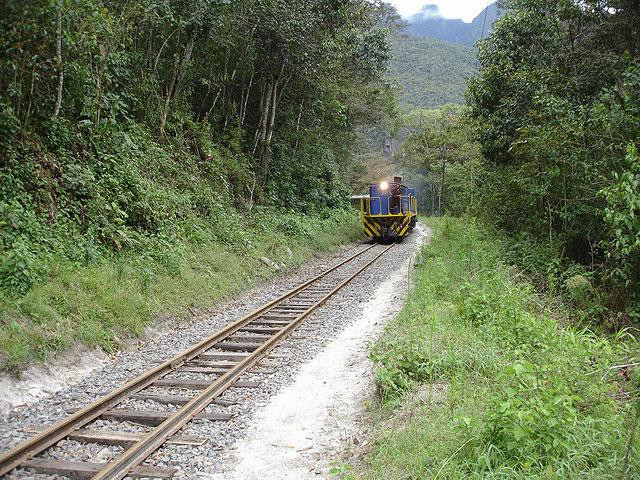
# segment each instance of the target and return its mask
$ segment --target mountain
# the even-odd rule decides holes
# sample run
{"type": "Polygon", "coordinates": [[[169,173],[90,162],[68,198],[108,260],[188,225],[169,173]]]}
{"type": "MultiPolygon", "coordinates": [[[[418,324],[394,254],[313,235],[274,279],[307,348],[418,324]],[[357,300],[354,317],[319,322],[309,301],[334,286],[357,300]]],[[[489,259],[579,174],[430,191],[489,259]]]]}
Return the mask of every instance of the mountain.
{"type": "Polygon", "coordinates": [[[408,25],[401,34],[396,34],[392,39],[391,81],[398,86],[398,96],[401,107],[408,110],[415,108],[433,108],[449,103],[463,103],[467,80],[475,73],[476,65],[475,42],[491,33],[493,23],[502,16],[502,10],[493,2],[469,23],[456,19],[442,18],[436,5],[425,5],[421,11],[408,19],[408,25]]]}
{"type": "Polygon", "coordinates": [[[425,5],[420,12],[412,16],[407,20],[408,25],[405,29],[405,33],[412,35],[423,37],[428,37],[455,43],[471,46],[483,37],[491,33],[493,23],[502,16],[502,10],[498,7],[496,3],[492,3],[477,16],[471,23],[467,23],[459,19],[447,19],[440,16],[437,5],[425,5]]]}
{"type": "Polygon", "coordinates": [[[463,103],[467,80],[475,73],[475,48],[457,43],[451,43],[431,38],[397,34],[392,39],[392,59],[390,65],[390,80],[398,86],[398,95],[400,106],[408,110],[415,108],[434,108],[449,103],[463,103]]]}

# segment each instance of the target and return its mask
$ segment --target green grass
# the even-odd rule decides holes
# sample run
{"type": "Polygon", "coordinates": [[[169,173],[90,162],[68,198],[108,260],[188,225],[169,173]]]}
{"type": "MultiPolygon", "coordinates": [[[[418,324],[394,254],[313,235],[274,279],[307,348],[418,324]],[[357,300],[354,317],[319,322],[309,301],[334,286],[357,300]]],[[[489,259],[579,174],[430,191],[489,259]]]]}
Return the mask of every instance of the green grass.
{"type": "Polygon", "coordinates": [[[275,274],[274,270],[259,259],[264,256],[290,267],[297,265],[317,253],[334,248],[340,244],[360,238],[360,230],[355,213],[337,210],[311,216],[262,210],[245,217],[236,217],[227,225],[201,226],[199,234],[191,234],[189,239],[168,241],[159,239],[135,250],[77,268],[60,262],[52,267],[53,273],[43,282],[36,285],[20,298],[0,297],[0,356],[3,370],[16,373],[29,364],[40,362],[78,343],[113,351],[128,339],[140,335],[159,315],[187,316],[189,307],[206,308],[275,274]]]}
{"type": "Polygon", "coordinates": [[[416,267],[416,283],[405,309],[386,327],[386,332],[373,348],[372,357],[377,364],[376,377],[380,395],[371,436],[373,448],[357,466],[336,468],[337,477],[375,480],[448,479],[639,479],[639,435],[627,450],[637,413],[639,377],[637,370],[608,368],[638,361],[638,344],[627,331],[613,338],[591,331],[571,328],[561,307],[551,311],[528,284],[515,280],[517,273],[502,262],[501,244],[467,220],[447,218],[430,221],[435,231],[431,245],[424,247],[416,267]]]}

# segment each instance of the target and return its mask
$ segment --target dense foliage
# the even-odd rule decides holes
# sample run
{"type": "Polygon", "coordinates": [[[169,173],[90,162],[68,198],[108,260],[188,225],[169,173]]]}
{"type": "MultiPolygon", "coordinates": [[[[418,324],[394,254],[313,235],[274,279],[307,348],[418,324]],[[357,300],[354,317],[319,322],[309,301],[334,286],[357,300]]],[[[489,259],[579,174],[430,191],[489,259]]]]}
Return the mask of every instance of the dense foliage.
{"type": "Polygon", "coordinates": [[[468,90],[468,101],[484,156],[477,185],[480,193],[476,212],[493,224],[517,237],[530,266],[542,263],[542,258],[553,259],[547,270],[570,272],[559,276],[566,283],[576,274],[581,274],[585,284],[601,286],[599,303],[605,303],[610,312],[620,312],[615,323],[631,318],[640,319],[640,229],[638,223],[640,197],[637,148],[640,141],[640,7],[637,2],[624,0],[589,1],[557,0],[506,0],[506,15],[496,23],[494,33],[480,45],[479,56],[481,71],[468,90]]]}
{"type": "Polygon", "coordinates": [[[476,71],[476,59],[475,52],[471,47],[446,42],[430,38],[397,34],[392,37],[392,56],[390,64],[391,79],[398,87],[398,103],[403,109],[408,110],[418,108],[432,108],[451,103],[463,103],[468,80],[476,71]]]}
{"type": "Polygon", "coordinates": [[[434,228],[431,244],[425,246],[416,263],[415,285],[404,308],[372,350],[380,398],[370,450],[363,462],[335,467],[338,478],[592,479],[636,479],[640,470],[640,385],[637,332],[640,304],[640,5],[630,1],[506,0],[506,14],[479,50],[480,75],[470,81],[466,107],[446,106],[400,116],[398,130],[407,134],[395,157],[424,185],[420,195],[432,201],[422,211],[463,216],[427,220],[434,228]]]}
{"type": "Polygon", "coordinates": [[[340,469],[343,479],[551,479],[637,479],[640,466],[640,442],[637,436],[637,393],[640,383],[638,371],[631,368],[638,363],[637,341],[626,331],[614,336],[600,336],[597,331],[573,327],[564,320],[571,312],[537,294],[534,285],[524,281],[504,260],[509,258],[510,245],[469,219],[445,218],[428,220],[434,231],[430,245],[425,246],[416,266],[415,287],[403,311],[386,326],[386,333],[373,348],[373,358],[377,363],[376,377],[382,399],[375,423],[374,438],[360,476],[348,473],[349,467],[340,469]]]}
{"type": "Polygon", "coordinates": [[[464,214],[475,201],[476,181],[476,169],[480,160],[479,146],[472,138],[473,128],[464,108],[458,105],[447,105],[435,110],[416,110],[405,116],[403,122],[409,133],[397,156],[407,169],[410,181],[421,186],[420,209],[423,213],[441,215],[445,213],[457,215],[464,214]]]}
{"type": "Polygon", "coordinates": [[[392,20],[387,8],[365,0],[308,1],[152,0],[42,0],[4,2],[0,27],[0,147],[0,290],[7,296],[21,295],[63,261],[86,264],[115,251],[140,249],[159,239],[168,242],[206,230],[224,237],[225,224],[234,221],[234,209],[249,210],[256,202],[304,212],[343,205],[356,124],[377,117],[387,88],[382,80],[388,59],[387,28],[392,20]]]}

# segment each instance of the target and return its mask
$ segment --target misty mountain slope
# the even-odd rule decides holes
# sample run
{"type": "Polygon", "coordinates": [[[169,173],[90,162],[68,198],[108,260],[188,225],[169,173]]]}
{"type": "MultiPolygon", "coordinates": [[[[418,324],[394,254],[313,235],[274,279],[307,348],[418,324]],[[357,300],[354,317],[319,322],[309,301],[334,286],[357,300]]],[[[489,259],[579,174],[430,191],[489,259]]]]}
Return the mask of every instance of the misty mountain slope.
{"type": "Polygon", "coordinates": [[[493,23],[502,16],[502,12],[498,8],[497,3],[492,3],[469,23],[466,23],[459,19],[448,19],[444,18],[439,15],[438,7],[434,5],[425,5],[420,12],[407,19],[409,24],[404,33],[417,36],[434,38],[449,42],[457,43],[472,46],[483,36],[483,24],[485,37],[491,32],[493,23]]]}
{"type": "Polygon", "coordinates": [[[418,37],[407,35],[397,35],[393,37],[392,46],[393,54],[390,66],[390,79],[398,88],[398,98],[401,107],[407,110],[418,108],[434,108],[449,103],[463,103],[467,80],[475,73],[475,50],[465,45],[450,43],[430,38],[418,37]]]}

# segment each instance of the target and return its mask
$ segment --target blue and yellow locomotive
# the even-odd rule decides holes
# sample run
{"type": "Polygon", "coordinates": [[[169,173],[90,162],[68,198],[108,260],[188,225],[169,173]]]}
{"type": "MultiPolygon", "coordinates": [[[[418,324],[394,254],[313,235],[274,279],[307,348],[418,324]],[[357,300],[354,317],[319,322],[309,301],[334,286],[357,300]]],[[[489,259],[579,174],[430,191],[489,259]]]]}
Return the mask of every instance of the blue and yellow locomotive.
{"type": "Polygon", "coordinates": [[[416,225],[417,207],[416,190],[404,185],[402,177],[394,177],[392,182],[383,181],[378,184],[370,184],[369,189],[369,195],[360,198],[360,214],[365,234],[370,237],[377,240],[397,239],[407,236],[416,225]]]}

